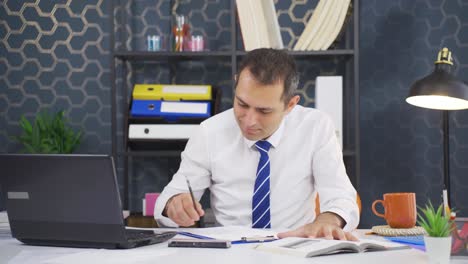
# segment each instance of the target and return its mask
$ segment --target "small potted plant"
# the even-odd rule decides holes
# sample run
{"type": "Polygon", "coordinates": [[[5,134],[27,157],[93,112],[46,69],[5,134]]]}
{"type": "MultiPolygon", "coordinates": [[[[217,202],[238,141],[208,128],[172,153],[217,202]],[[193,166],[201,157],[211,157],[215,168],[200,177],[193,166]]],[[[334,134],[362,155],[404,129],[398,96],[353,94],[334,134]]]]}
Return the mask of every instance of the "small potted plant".
{"type": "Polygon", "coordinates": [[[418,215],[418,224],[424,228],[427,234],[424,238],[426,250],[430,263],[449,263],[450,259],[451,244],[452,240],[451,233],[453,229],[453,221],[451,220],[449,215],[444,215],[443,210],[443,205],[440,205],[436,210],[430,201],[425,208],[419,208],[420,212],[418,215]]]}
{"type": "Polygon", "coordinates": [[[58,153],[66,154],[73,153],[80,144],[82,133],[81,132],[74,132],[68,125],[68,120],[64,118],[64,111],[60,111],[52,115],[51,115],[46,112],[38,114],[32,124],[23,116],[21,117],[20,124],[23,133],[19,136],[14,137],[12,138],[23,145],[22,153],[42,154],[60,154],[58,153]]]}

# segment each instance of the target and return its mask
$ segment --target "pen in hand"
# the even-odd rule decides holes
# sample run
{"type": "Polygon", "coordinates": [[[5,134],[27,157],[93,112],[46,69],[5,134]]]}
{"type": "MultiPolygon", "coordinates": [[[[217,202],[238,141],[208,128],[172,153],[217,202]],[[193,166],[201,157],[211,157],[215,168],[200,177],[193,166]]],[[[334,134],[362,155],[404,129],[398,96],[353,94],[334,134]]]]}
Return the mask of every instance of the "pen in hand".
{"type": "MultiPolygon", "coordinates": [[[[186,180],[190,194],[191,198],[193,202],[194,209],[197,211],[196,201],[194,195],[189,181],[187,177],[186,180]]],[[[203,216],[200,216],[198,223],[198,227],[204,227],[204,223],[203,216]]]]}

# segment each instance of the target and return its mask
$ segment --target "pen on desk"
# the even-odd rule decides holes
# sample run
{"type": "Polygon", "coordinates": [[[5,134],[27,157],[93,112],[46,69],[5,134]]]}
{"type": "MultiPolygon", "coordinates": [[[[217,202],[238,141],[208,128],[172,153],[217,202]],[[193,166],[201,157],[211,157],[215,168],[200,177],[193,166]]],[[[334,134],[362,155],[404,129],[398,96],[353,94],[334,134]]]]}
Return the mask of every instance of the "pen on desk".
{"type": "MultiPolygon", "coordinates": [[[[191,186],[189,181],[187,177],[186,180],[191,197],[192,201],[193,201],[193,205],[196,211],[197,209],[196,202],[191,186]]],[[[200,227],[204,227],[203,215],[199,217],[198,226],[200,227]]]]}
{"type": "Polygon", "coordinates": [[[254,236],[252,237],[242,237],[241,240],[245,242],[265,242],[275,240],[277,239],[273,236],[254,236]]]}
{"type": "Polygon", "coordinates": [[[194,238],[209,240],[213,240],[214,238],[201,235],[195,234],[188,232],[183,231],[179,231],[178,234],[181,235],[194,238]]]}

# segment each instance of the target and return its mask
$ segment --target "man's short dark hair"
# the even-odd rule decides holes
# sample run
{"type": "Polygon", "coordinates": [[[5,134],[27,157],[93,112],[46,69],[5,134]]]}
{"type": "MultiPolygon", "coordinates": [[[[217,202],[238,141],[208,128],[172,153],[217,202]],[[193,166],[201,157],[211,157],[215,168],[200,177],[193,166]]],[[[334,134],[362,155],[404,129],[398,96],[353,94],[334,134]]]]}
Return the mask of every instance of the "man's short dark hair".
{"type": "MultiPolygon", "coordinates": [[[[245,69],[248,69],[258,82],[265,85],[268,85],[280,82],[284,83],[284,89],[281,97],[286,105],[295,94],[299,81],[299,77],[296,64],[293,58],[285,50],[281,50],[268,48],[260,48],[248,52],[240,64],[238,75],[245,69]]],[[[236,86],[238,85],[239,75],[236,80],[236,86]]]]}

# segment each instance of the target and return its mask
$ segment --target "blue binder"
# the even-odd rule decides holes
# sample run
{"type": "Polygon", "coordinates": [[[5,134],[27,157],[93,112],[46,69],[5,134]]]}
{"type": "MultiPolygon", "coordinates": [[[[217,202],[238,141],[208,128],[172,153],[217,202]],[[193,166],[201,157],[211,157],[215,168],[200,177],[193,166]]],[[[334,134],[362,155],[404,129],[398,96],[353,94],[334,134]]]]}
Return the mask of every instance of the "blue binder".
{"type": "Polygon", "coordinates": [[[161,117],[169,121],[175,121],[181,117],[188,118],[207,118],[211,116],[211,102],[177,101],[171,101],[149,100],[133,100],[131,111],[131,115],[134,117],[161,117]]]}

